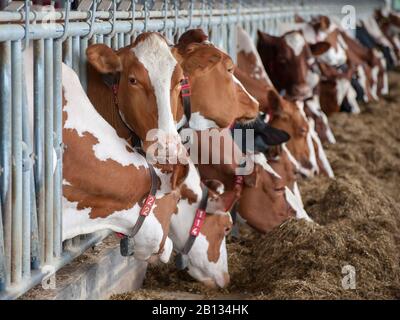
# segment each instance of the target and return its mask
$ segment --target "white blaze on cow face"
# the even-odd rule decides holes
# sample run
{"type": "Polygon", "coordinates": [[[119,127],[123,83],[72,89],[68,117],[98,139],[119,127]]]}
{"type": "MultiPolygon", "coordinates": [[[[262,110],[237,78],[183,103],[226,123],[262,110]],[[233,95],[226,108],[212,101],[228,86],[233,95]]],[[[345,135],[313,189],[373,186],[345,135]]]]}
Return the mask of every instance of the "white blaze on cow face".
{"type": "Polygon", "coordinates": [[[267,160],[264,154],[260,153],[256,153],[252,155],[255,164],[259,164],[263,169],[271,175],[279,179],[281,179],[281,176],[269,165],[267,160]]]}
{"type": "Polygon", "coordinates": [[[325,134],[329,143],[333,144],[337,143],[334,135],[330,127],[327,116],[326,115],[322,110],[320,104],[318,95],[314,95],[312,99],[308,101],[307,100],[307,105],[311,112],[317,117],[321,119],[324,124],[326,128],[326,130],[325,134]]]}
{"type": "Polygon", "coordinates": [[[378,95],[378,79],[379,71],[379,66],[374,66],[372,69],[372,82],[371,94],[374,100],[378,101],[379,100],[378,95]]]}
{"type": "Polygon", "coordinates": [[[299,56],[302,52],[306,44],[304,37],[298,32],[293,32],[284,36],[284,38],[287,44],[293,51],[296,56],[299,56]]]}
{"type": "MultiPolygon", "coordinates": [[[[224,287],[228,279],[228,268],[226,244],[224,238],[220,246],[219,259],[215,262],[209,261],[208,257],[209,243],[206,237],[202,234],[200,229],[200,233],[188,254],[189,261],[188,272],[192,277],[201,282],[211,282],[216,284],[220,287],[224,287]]],[[[171,217],[170,236],[173,241],[176,250],[181,251],[189,238],[191,228],[197,208],[198,208],[202,197],[202,191],[200,177],[193,163],[189,161],[189,172],[183,184],[196,196],[197,200],[191,203],[186,199],[180,199],[178,203],[178,212],[171,217]]],[[[217,212],[217,214],[228,214],[224,212],[217,212]]]]}
{"type": "Polygon", "coordinates": [[[357,65],[357,69],[358,79],[361,87],[362,87],[364,94],[363,98],[364,102],[368,102],[367,89],[367,79],[364,68],[363,67],[359,65],[358,67],[357,65]]]}
{"type": "Polygon", "coordinates": [[[234,83],[238,85],[245,93],[246,94],[247,94],[252,101],[258,105],[258,101],[251,95],[243,85],[236,77],[236,75],[235,77],[233,73],[232,76],[234,83]]]}
{"type": "Polygon", "coordinates": [[[341,45],[337,44],[336,49],[332,46],[330,47],[328,51],[319,56],[318,57],[319,60],[331,66],[339,66],[344,64],[347,60],[347,56],[345,50],[343,49],[341,45]]]}
{"type": "Polygon", "coordinates": [[[309,120],[306,115],[304,109],[304,102],[298,101],[296,101],[296,104],[302,116],[309,125],[309,129],[307,135],[307,143],[309,151],[309,162],[310,162],[312,166],[311,173],[314,172],[319,173],[319,167],[318,167],[316,155],[313,143],[313,139],[311,133],[312,129],[313,130],[310,126],[309,120]]]}
{"type": "Polygon", "coordinates": [[[286,200],[289,204],[293,210],[295,210],[297,219],[304,219],[304,220],[312,222],[312,220],[307,213],[304,208],[302,204],[299,200],[297,196],[287,187],[285,187],[285,192],[286,200]]]}
{"type": "Polygon", "coordinates": [[[315,130],[315,124],[313,119],[309,119],[310,128],[310,132],[312,137],[312,140],[317,144],[318,150],[318,158],[321,162],[324,169],[330,178],[334,178],[334,174],[332,168],[326,155],[325,151],[319,138],[315,130]]]}
{"type": "Polygon", "coordinates": [[[351,108],[351,113],[357,114],[361,112],[357,99],[357,94],[355,90],[352,86],[350,86],[346,96],[347,99],[351,108]]]}
{"type": "Polygon", "coordinates": [[[175,123],[171,109],[171,101],[170,97],[171,85],[171,79],[175,69],[177,62],[173,56],[169,47],[165,40],[157,34],[154,33],[149,35],[146,39],[138,43],[132,50],[136,57],[143,65],[147,71],[151,83],[154,89],[157,104],[158,118],[158,128],[167,140],[168,146],[172,156],[174,155],[172,150],[176,149],[180,142],[175,123]]]}

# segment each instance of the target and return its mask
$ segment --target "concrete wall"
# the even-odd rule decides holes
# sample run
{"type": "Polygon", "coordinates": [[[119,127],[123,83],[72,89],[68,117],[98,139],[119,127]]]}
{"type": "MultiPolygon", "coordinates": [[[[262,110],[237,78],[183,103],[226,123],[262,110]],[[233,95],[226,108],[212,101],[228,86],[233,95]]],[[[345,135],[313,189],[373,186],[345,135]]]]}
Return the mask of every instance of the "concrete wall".
{"type": "Polygon", "coordinates": [[[96,299],[106,299],[115,293],[121,293],[136,290],[142,285],[147,267],[147,263],[138,261],[131,257],[121,257],[119,250],[119,241],[111,236],[102,243],[94,248],[89,250],[84,254],[57,272],[55,276],[55,289],[43,289],[42,285],[37,286],[26,293],[19,299],[38,299],[65,300],[87,299],[91,300],[96,299]]]}

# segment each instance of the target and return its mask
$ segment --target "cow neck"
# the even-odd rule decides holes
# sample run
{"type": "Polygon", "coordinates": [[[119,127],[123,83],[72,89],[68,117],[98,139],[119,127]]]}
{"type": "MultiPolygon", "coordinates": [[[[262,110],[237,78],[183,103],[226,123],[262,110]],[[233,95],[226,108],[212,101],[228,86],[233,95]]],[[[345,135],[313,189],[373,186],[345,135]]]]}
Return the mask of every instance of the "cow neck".
{"type": "MultiPolygon", "coordinates": [[[[235,175],[234,180],[234,190],[235,188],[240,196],[241,194],[243,189],[244,181],[244,176],[242,175],[235,175]]],[[[232,203],[236,200],[234,198],[233,201],[228,209],[231,209],[230,212],[232,218],[232,222],[234,226],[235,225],[237,220],[237,204],[232,203]]],[[[246,166],[246,162],[245,162],[238,166],[241,167],[243,167],[242,168],[246,166]]]]}
{"type": "Polygon", "coordinates": [[[206,210],[208,199],[209,192],[207,187],[202,183],[202,197],[199,206],[196,211],[194,219],[189,233],[189,237],[184,246],[182,250],[177,254],[176,261],[176,266],[178,270],[184,270],[188,265],[188,254],[193,246],[197,238],[200,233],[201,228],[204,223],[206,216],[206,210]]]}
{"type": "Polygon", "coordinates": [[[140,148],[141,146],[141,140],[139,137],[121,115],[119,106],[118,95],[119,85],[120,75],[119,73],[115,75],[106,74],[108,75],[102,75],[103,82],[111,89],[113,96],[114,107],[115,107],[117,112],[116,112],[118,116],[121,120],[131,132],[131,142],[132,146],[136,148],[140,148]]]}

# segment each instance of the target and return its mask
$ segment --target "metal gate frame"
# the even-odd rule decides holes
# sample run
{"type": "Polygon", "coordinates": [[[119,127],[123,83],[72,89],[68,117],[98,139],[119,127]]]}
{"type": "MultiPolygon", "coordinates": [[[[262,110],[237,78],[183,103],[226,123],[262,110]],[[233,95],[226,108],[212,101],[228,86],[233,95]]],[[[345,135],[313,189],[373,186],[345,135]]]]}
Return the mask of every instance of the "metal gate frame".
{"type": "MultiPolygon", "coordinates": [[[[70,10],[71,0],[65,0],[63,9],[52,11],[35,11],[28,1],[13,1],[1,0],[0,5],[8,5],[0,14],[0,299],[14,299],[39,283],[50,273],[54,272],[107,236],[107,232],[81,236],[62,243],[62,107],[61,62],[71,66],[78,74],[84,88],[86,88],[86,61],[85,50],[89,44],[104,43],[116,49],[129,44],[136,34],[145,31],[159,31],[172,41],[185,31],[192,28],[202,28],[210,33],[210,40],[225,50],[235,59],[236,55],[235,32],[237,24],[241,24],[254,40],[258,29],[274,34],[278,33],[278,22],[293,22],[295,13],[308,18],[314,14],[325,14],[340,17],[342,8],[348,1],[325,2],[321,0],[303,1],[298,0],[266,1],[212,1],[208,0],[190,1],[81,0],[77,11],[70,10]],[[34,49],[34,125],[32,137],[28,118],[26,89],[24,85],[23,51],[30,43],[34,49]],[[57,163],[53,173],[53,161],[57,163]]],[[[373,9],[384,4],[384,0],[353,0],[358,17],[369,16],[373,9]]]]}

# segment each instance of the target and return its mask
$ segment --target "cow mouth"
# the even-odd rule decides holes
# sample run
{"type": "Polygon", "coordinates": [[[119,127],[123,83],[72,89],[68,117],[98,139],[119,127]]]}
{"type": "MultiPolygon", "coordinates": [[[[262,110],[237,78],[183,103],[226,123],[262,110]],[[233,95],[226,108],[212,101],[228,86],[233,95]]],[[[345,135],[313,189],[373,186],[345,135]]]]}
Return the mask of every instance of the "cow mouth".
{"type": "Polygon", "coordinates": [[[256,121],[257,117],[257,116],[253,117],[244,117],[237,119],[237,123],[238,122],[243,125],[250,125],[256,121]]]}

